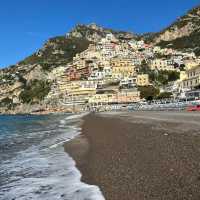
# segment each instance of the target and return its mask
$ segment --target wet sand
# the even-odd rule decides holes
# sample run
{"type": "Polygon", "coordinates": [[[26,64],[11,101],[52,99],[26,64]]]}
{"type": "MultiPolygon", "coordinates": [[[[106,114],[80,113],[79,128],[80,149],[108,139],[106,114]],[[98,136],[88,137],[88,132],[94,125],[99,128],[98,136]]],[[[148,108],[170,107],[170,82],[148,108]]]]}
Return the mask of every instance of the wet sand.
{"type": "Polygon", "coordinates": [[[106,114],[88,115],[84,120],[82,127],[82,135],[76,139],[65,145],[65,150],[77,161],[77,166],[83,175],[82,180],[89,184],[99,186],[106,200],[191,200],[200,200],[200,114],[196,113],[158,112],[134,112],[132,113],[106,114]]]}

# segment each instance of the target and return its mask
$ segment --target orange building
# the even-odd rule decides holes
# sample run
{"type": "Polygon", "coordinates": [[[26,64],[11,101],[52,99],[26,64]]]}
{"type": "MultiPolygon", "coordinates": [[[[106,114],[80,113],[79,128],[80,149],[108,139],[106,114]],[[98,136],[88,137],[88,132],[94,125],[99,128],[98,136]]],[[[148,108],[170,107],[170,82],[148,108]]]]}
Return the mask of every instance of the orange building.
{"type": "Polygon", "coordinates": [[[90,76],[92,71],[91,69],[92,68],[88,66],[81,68],[78,69],[74,66],[69,67],[66,71],[66,76],[70,77],[69,78],[69,81],[73,81],[77,80],[86,79],[90,76]]]}

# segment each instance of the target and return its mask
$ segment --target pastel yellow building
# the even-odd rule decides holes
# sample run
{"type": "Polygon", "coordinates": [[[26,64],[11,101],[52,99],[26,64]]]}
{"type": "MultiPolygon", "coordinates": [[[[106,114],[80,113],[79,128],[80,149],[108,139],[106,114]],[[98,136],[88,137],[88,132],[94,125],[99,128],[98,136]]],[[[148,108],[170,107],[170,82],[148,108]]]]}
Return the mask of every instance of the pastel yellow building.
{"type": "Polygon", "coordinates": [[[186,79],[187,79],[188,76],[187,75],[186,71],[180,71],[180,81],[182,81],[186,79]]]}
{"type": "Polygon", "coordinates": [[[149,75],[147,74],[139,74],[141,75],[137,75],[137,85],[140,86],[146,86],[150,85],[149,80],[149,75]]]}
{"type": "Polygon", "coordinates": [[[112,58],[110,62],[111,66],[114,67],[130,67],[128,66],[133,67],[134,67],[133,61],[131,59],[125,58],[112,58]]]}
{"type": "Polygon", "coordinates": [[[107,104],[125,103],[134,103],[140,101],[140,92],[137,90],[133,90],[127,89],[129,90],[123,90],[113,93],[96,94],[96,95],[90,97],[88,102],[92,105],[107,104]]]}
{"type": "Polygon", "coordinates": [[[120,103],[135,103],[140,101],[140,92],[138,90],[134,90],[133,88],[133,90],[127,89],[128,90],[123,90],[118,92],[117,95],[117,102],[120,103]]]}
{"type": "Polygon", "coordinates": [[[67,91],[66,95],[64,96],[64,100],[66,104],[70,104],[74,103],[75,105],[75,103],[78,104],[76,103],[83,104],[88,103],[89,98],[95,95],[96,93],[96,89],[94,88],[77,88],[79,89],[75,89],[67,91]]]}
{"type": "Polygon", "coordinates": [[[200,66],[195,66],[197,67],[194,67],[186,71],[186,73],[185,80],[184,78],[181,85],[182,89],[195,89],[195,87],[200,85],[200,66]]]}
{"type": "Polygon", "coordinates": [[[199,65],[199,61],[197,60],[192,60],[194,59],[190,60],[185,60],[184,63],[187,70],[189,70],[193,68],[198,66],[199,65]]]}
{"type": "Polygon", "coordinates": [[[72,81],[65,81],[63,80],[58,82],[59,84],[58,83],[61,92],[67,92],[76,90],[85,89],[96,89],[98,86],[103,84],[103,81],[89,80],[72,81]]]}
{"type": "Polygon", "coordinates": [[[125,66],[127,67],[121,66],[115,66],[113,67],[112,68],[112,76],[113,78],[117,78],[121,79],[123,77],[130,77],[134,76],[135,72],[135,69],[131,66],[125,66]]]}
{"type": "Polygon", "coordinates": [[[123,58],[112,58],[110,62],[110,64],[112,68],[112,77],[115,78],[120,79],[124,77],[131,77],[136,73],[136,69],[134,64],[132,60],[133,59],[123,58]]]}
{"type": "Polygon", "coordinates": [[[67,91],[67,95],[75,97],[75,96],[78,97],[84,95],[90,96],[91,95],[95,95],[96,93],[96,89],[94,88],[76,88],[78,89],[69,90],[67,91]]]}
{"type": "Polygon", "coordinates": [[[113,102],[113,100],[116,94],[110,93],[109,94],[107,93],[103,94],[96,94],[90,97],[88,102],[90,103],[88,104],[97,104],[95,105],[102,104],[107,104],[113,102]]]}
{"type": "Polygon", "coordinates": [[[67,80],[63,79],[61,80],[59,80],[58,83],[60,93],[65,93],[69,91],[79,89],[80,87],[80,82],[78,81],[71,81],[71,82],[67,80]]]}

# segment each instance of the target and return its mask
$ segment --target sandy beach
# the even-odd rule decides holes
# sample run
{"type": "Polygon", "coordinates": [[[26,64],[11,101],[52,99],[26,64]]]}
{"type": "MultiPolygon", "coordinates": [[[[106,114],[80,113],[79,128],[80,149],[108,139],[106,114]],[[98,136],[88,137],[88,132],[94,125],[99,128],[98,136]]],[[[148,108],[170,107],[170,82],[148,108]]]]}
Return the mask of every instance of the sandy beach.
{"type": "Polygon", "coordinates": [[[92,185],[99,186],[106,200],[184,200],[200,200],[200,113],[170,112],[131,112],[133,113],[103,114],[95,114],[86,116],[82,128],[82,135],[70,142],[65,144],[65,149],[75,160],[79,169],[83,175],[82,181],[92,185]]]}

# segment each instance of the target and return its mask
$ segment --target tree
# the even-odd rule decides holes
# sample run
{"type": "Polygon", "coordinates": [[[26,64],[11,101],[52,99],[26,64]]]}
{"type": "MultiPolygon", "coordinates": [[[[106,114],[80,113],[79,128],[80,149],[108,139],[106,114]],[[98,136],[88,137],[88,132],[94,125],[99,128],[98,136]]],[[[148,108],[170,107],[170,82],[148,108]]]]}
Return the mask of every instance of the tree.
{"type": "Polygon", "coordinates": [[[50,89],[50,85],[51,85],[48,81],[40,80],[33,80],[25,86],[23,91],[19,94],[21,95],[19,96],[23,103],[31,103],[38,102],[44,99],[45,96],[49,93],[50,89]]]}
{"type": "Polygon", "coordinates": [[[149,66],[148,65],[145,60],[143,60],[140,67],[139,68],[139,72],[143,74],[147,74],[151,71],[149,66]]]}
{"type": "Polygon", "coordinates": [[[141,86],[139,87],[138,88],[139,92],[140,90],[140,97],[143,98],[144,98],[148,101],[150,101],[156,98],[159,93],[159,89],[156,88],[152,86],[141,86]]]}
{"type": "Polygon", "coordinates": [[[157,81],[163,85],[167,85],[168,83],[168,75],[165,73],[161,71],[159,73],[158,72],[157,81]]]}
{"type": "Polygon", "coordinates": [[[8,106],[12,104],[13,104],[13,100],[7,97],[3,99],[2,99],[0,103],[0,106],[5,107],[3,106],[8,106]]]}
{"type": "Polygon", "coordinates": [[[150,71],[148,72],[150,73],[146,73],[150,76],[149,77],[150,82],[154,82],[156,79],[156,72],[152,70],[150,71]]]}
{"type": "Polygon", "coordinates": [[[200,84],[196,86],[195,85],[195,89],[200,89],[200,84]]]}
{"type": "Polygon", "coordinates": [[[183,71],[184,71],[186,67],[185,64],[181,64],[180,66],[180,70],[183,71]]]}
{"type": "Polygon", "coordinates": [[[156,81],[162,84],[162,85],[166,85],[169,83],[167,82],[175,81],[180,78],[180,72],[174,71],[169,71],[165,70],[163,71],[159,71],[159,72],[156,78],[156,81]]]}
{"type": "Polygon", "coordinates": [[[168,80],[169,82],[178,80],[180,77],[180,72],[174,71],[169,71],[168,74],[168,80]]]}
{"type": "Polygon", "coordinates": [[[171,98],[172,97],[172,93],[170,92],[163,92],[159,94],[157,98],[158,99],[164,99],[171,98]]]}

